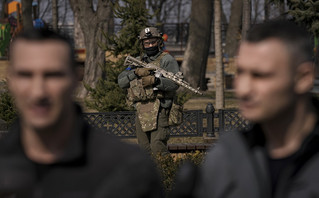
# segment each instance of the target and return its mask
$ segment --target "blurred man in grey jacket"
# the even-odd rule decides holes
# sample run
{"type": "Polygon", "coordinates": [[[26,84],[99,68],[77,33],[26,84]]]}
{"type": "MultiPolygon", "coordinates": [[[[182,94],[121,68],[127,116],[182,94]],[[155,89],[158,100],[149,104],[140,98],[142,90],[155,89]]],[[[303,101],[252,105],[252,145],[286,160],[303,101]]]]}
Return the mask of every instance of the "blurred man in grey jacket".
{"type": "Polygon", "coordinates": [[[317,100],[313,98],[310,92],[313,86],[314,76],[313,49],[310,35],[302,28],[289,21],[272,21],[254,26],[248,33],[247,38],[241,43],[236,60],[237,72],[234,82],[235,91],[239,102],[239,109],[243,117],[253,124],[250,130],[225,134],[209,153],[201,171],[199,182],[194,194],[198,197],[205,198],[236,198],[240,197],[251,198],[282,198],[319,197],[319,174],[318,170],[319,164],[319,128],[318,115],[319,105],[317,100]]]}

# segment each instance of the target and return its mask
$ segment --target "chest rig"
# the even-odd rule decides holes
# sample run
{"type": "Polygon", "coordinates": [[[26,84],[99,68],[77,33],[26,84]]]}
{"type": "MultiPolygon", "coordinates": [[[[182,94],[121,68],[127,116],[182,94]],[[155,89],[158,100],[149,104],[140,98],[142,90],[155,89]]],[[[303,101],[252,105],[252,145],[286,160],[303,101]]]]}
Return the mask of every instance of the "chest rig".
{"type": "MultiPolygon", "coordinates": [[[[138,120],[139,120],[143,131],[145,132],[155,130],[157,127],[157,119],[160,107],[160,98],[164,97],[162,92],[158,90],[154,90],[153,86],[149,86],[144,88],[142,84],[142,79],[135,79],[130,82],[130,88],[128,88],[127,101],[128,105],[133,105],[134,103],[137,111],[138,120]]],[[[160,68],[161,59],[168,53],[163,52],[154,61],[150,62],[160,68]]]]}

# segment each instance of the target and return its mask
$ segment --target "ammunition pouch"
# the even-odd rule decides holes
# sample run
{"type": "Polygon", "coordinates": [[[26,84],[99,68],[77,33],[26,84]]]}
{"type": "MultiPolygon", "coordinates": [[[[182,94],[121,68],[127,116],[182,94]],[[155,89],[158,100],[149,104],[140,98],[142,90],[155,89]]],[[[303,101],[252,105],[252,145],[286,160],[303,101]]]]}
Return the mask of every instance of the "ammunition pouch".
{"type": "Polygon", "coordinates": [[[132,104],[136,102],[141,102],[146,101],[153,100],[157,97],[156,96],[152,87],[146,87],[144,88],[142,84],[142,80],[140,79],[135,79],[130,82],[130,88],[127,89],[127,102],[128,104],[132,104]]]}
{"type": "Polygon", "coordinates": [[[183,106],[176,103],[174,99],[169,113],[168,123],[170,126],[179,125],[183,122],[183,106]]]}

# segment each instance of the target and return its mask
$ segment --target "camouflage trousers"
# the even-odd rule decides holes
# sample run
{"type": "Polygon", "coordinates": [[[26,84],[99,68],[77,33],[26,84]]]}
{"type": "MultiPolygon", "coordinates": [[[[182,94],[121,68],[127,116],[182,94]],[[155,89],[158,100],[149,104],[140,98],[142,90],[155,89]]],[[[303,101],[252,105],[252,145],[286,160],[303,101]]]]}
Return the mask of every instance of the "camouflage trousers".
{"type": "Polygon", "coordinates": [[[141,125],[137,115],[136,118],[136,133],[139,146],[143,149],[150,153],[169,153],[167,146],[167,142],[169,138],[170,134],[169,128],[168,125],[168,115],[169,111],[170,110],[161,108],[159,112],[158,119],[158,125],[156,130],[151,131],[147,132],[143,132],[141,126],[141,125]]]}

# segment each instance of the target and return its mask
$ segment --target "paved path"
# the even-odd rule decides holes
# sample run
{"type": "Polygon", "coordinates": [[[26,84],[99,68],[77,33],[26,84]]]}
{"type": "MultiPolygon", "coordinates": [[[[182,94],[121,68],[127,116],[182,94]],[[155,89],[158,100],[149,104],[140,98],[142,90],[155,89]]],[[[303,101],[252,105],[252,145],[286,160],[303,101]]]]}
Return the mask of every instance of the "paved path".
{"type": "MultiPolygon", "coordinates": [[[[212,103],[215,107],[215,99],[211,98],[205,98],[199,97],[201,98],[193,98],[187,101],[184,105],[184,110],[205,110],[208,103],[212,103]]],[[[232,98],[233,99],[227,99],[225,100],[225,104],[226,108],[237,108],[237,100],[232,98]]]]}

